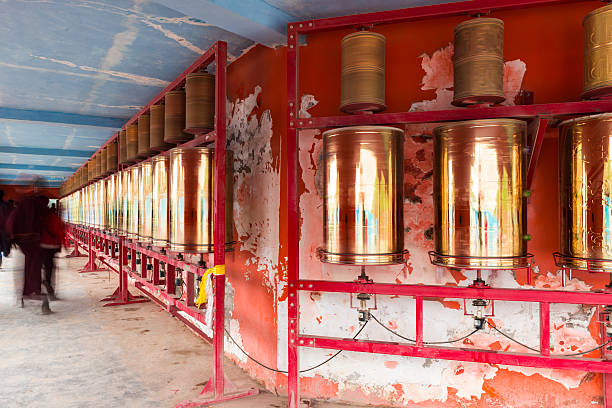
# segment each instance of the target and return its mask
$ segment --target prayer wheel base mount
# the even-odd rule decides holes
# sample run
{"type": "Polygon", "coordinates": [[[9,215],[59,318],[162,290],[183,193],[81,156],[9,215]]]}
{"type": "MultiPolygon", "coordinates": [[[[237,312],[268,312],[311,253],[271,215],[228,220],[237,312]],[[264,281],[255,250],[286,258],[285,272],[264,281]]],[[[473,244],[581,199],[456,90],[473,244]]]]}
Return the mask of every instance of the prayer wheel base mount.
{"type": "Polygon", "coordinates": [[[452,101],[452,105],[462,107],[477,105],[493,105],[498,104],[505,101],[505,97],[498,95],[480,95],[476,96],[468,96],[459,98],[452,101]]]}
{"type": "Polygon", "coordinates": [[[582,99],[612,99],[612,85],[604,87],[584,91],[581,96],[582,99]]]}
{"type": "MultiPolygon", "coordinates": [[[[188,245],[168,243],[167,248],[172,252],[186,254],[191,254],[210,253],[214,252],[214,245],[188,245]]],[[[235,242],[230,243],[225,243],[225,252],[232,250],[235,242]]]]}
{"type": "Polygon", "coordinates": [[[432,264],[449,268],[472,269],[515,269],[528,268],[534,255],[529,254],[525,256],[507,257],[482,257],[456,256],[441,254],[431,250],[429,253],[430,260],[432,264]]]}
{"type": "Polygon", "coordinates": [[[594,272],[603,272],[612,273],[612,260],[606,259],[592,259],[573,257],[556,252],[553,254],[555,261],[555,265],[561,268],[594,272]]]}
{"type": "Polygon", "coordinates": [[[351,114],[370,113],[375,113],[380,112],[386,110],[386,105],[382,104],[372,103],[354,103],[350,104],[347,104],[340,107],[340,111],[351,114]]]}
{"type": "Polygon", "coordinates": [[[322,248],[317,248],[317,254],[321,262],[326,263],[353,265],[383,265],[400,264],[405,261],[404,255],[407,251],[385,254],[347,254],[331,253],[326,251],[322,248]]]}
{"type": "Polygon", "coordinates": [[[196,135],[204,135],[209,133],[213,131],[215,129],[207,128],[202,128],[197,127],[193,128],[188,128],[184,129],[184,132],[189,134],[196,135]]]}

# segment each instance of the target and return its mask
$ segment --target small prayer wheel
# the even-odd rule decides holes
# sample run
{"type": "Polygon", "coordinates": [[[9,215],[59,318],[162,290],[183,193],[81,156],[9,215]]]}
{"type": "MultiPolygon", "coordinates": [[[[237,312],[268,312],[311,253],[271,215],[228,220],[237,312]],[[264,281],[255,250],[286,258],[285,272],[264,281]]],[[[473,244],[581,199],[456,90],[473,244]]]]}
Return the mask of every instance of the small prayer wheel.
{"type": "Polygon", "coordinates": [[[612,94],[612,5],[608,5],[597,9],[588,14],[583,20],[584,34],[584,85],[582,97],[584,99],[600,98],[612,94]]]}
{"type": "Polygon", "coordinates": [[[151,151],[162,151],[168,149],[171,145],[167,144],[164,140],[165,114],[165,107],[162,103],[158,105],[154,105],[150,107],[150,147],[149,145],[151,151]]]}
{"type": "Polygon", "coordinates": [[[165,142],[170,143],[181,143],[188,140],[193,137],[184,132],[185,126],[185,115],[186,111],[185,92],[184,90],[168,91],[165,96],[164,139],[165,142]]]}
{"type": "Polygon", "coordinates": [[[108,146],[106,146],[101,150],[100,155],[100,166],[101,168],[100,173],[101,177],[102,177],[106,176],[108,172],[107,161],[107,156],[108,146]]]}
{"type": "Polygon", "coordinates": [[[118,162],[117,159],[117,143],[118,142],[114,141],[110,143],[109,143],[107,147],[107,169],[109,173],[116,171],[118,162]]]}
{"type": "Polygon", "coordinates": [[[144,158],[148,157],[151,153],[150,146],[150,115],[146,114],[142,114],[138,119],[138,149],[137,153],[139,157],[144,158]]]}
{"type": "Polygon", "coordinates": [[[185,131],[192,134],[206,133],[214,128],[215,102],[215,76],[205,72],[199,72],[186,75],[185,92],[186,98],[185,131]]]}
{"type": "Polygon", "coordinates": [[[133,123],[127,126],[127,158],[128,162],[133,162],[137,161],[138,155],[138,123],[133,123]]]}
{"type": "Polygon", "coordinates": [[[127,155],[127,138],[125,129],[120,131],[119,142],[119,164],[123,164],[128,162],[127,155]]]}

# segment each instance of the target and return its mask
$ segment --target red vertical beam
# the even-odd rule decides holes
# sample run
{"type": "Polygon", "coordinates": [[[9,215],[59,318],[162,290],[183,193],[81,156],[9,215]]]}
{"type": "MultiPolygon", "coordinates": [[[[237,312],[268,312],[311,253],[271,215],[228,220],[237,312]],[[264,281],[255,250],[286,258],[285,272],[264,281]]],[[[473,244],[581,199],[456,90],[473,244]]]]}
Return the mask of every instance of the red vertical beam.
{"type": "Polygon", "coordinates": [[[542,356],[550,356],[550,304],[547,302],[540,302],[540,348],[542,356]]]}
{"type": "Polygon", "coordinates": [[[297,130],[298,98],[298,35],[294,25],[290,23],[287,28],[288,47],[287,52],[287,140],[285,144],[287,163],[287,186],[286,190],[288,211],[287,211],[288,279],[289,290],[288,305],[288,401],[289,408],[299,408],[300,404],[299,389],[299,350],[298,345],[299,323],[298,319],[299,303],[297,283],[299,279],[299,208],[298,177],[298,134],[297,130]]]}
{"type": "MultiPolygon", "coordinates": [[[[603,386],[604,408],[612,408],[612,374],[606,373],[603,376],[603,386]]],[[[610,340],[610,337],[607,335],[606,324],[602,322],[600,326],[601,330],[601,338],[602,344],[610,340]]],[[[602,359],[608,360],[612,360],[612,354],[608,347],[604,347],[601,351],[601,355],[602,359]]],[[[603,317],[602,313],[604,310],[603,306],[598,306],[596,311],[598,319],[603,321],[607,320],[600,317],[603,317]]]]}
{"type": "Polygon", "coordinates": [[[143,254],[141,254],[141,263],[140,265],[141,269],[140,274],[145,280],[147,277],[147,256],[146,256],[143,254]]]}
{"type": "Polygon", "coordinates": [[[123,237],[119,237],[119,265],[118,269],[119,281],[119,288],[121,297],[121,301],[126,302],[128,298],[127,275],[126,271],[124,267],[127,259],[126,253],[126,249],[124,245],[123,237]]]}
{"type": "Polygon", "coordinates": [[[415,296],[416,306],[416,343],[417,347],[423,347],[423,296],[415,296]]]}
{"type": "Polygon", "coordinates": [[[195,294],[194,287],[194,273],[190,272],[186,272],[185,278],[186,290],[186,305],[189,306],[194,306],[195,302],[194,301],[195,294]]]}
{"type": "Polygon", "coordinates": [[[136,249],[132,248],[131,251],[131,269],[132,271],[136,271],[137,269],[137,253],[136,249]]]}
{"type": "Polygon", "coordinates": [[[175,266],[173,265],[167,264],[166,277],[166,293],[170,295],[174,295],[175,291],[175,266]]]}
{"type": "MultiPolygon", "coordinates": [[[[225,265],[225,197],[226,141],[226,70],[227,46],[225,42],[220,41],[215,44],[216,75],[215,86],[215,129],[216,133],[215,144],[214,205],[214,266],[225,265]]],[[[224,349],[224,327],[225,307],[224,303],[225,287],[225,275],[214,275],[214,324],[213,348],[214,366],[212,379],[216,397],[224,396],[224,373],[223,369],[224,349]]]]}
{"type": "Polygon", "coordinates": [[[156,258],[154,258],[153,261],[153,266],[152,281],[153,285],[160,285],[159,268],[159,260],[156,258]]]}

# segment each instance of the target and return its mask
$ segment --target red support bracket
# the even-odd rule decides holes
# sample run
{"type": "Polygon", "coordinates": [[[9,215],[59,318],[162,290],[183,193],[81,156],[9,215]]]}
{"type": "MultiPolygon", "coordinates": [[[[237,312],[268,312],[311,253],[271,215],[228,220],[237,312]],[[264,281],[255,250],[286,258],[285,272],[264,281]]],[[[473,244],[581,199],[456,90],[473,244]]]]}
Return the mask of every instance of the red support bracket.
{"type": "Polygon", "coordinates": [[[88,231],[88,262],[83,268],[79,270],[79,273],[85,273],[101,271],[107,270],[103,268],[98,268],[96,262],[95,247],[93,241],[93,234],[90,228],[88,231]]]}
{"type": "Polygon", "coordinates": [[[104,307],[123,305],[127,304],[148,302],[148,299],[142,296],[135,296],[130,293],[128,289],[128,284],[127,269],[125,269],[125,255],[126,249],[124,246],[123,238],[119,238],[119,264],[118,268],[119,282],[119,286],[112,295],[101,300],[101,302],[111,302],[104,305],[104,307]]]}

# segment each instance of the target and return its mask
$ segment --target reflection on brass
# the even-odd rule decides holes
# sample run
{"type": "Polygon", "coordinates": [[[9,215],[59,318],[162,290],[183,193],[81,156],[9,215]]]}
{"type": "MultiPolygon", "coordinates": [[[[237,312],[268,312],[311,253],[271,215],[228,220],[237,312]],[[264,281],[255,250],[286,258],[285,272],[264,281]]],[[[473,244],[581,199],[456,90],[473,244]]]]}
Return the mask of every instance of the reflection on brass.
{"type": "Polygon", "coordinates": [[[148,157],[150,152],[150,116],[146,114],[142,114],[138,119],[138,156],[142,158],[148,157]]]}
{"type": "Polygon", "coordinates": [[[345,36],[342,40],[341,106],[341,110],[348,113],[354,113],[364,111],[378,112],[386,109],[385,98],[385,37],[380,34],[368,31],[360,31],[345,36]]]}
{"type": "Polygon", "coordinates": [[[103,179],[98,181],[98,216],[99,220],[98,224],[98,228],[105,230],[109,229],[108,228],[106,213],[107,191],[107,181],[103,179]]]}
{"type": "MultiPolygon", "coordinates": [[[[213,202],[214,192],[213,185],[214,149],[198,147],[196,148],[175,148],[170,151],[170,180],[169,184],[170,204],[170,231],[169,242],[170,250],[183,253],[195,253],[212,252],[214,247],[213,226],[213,202]]],[[[232,178],[233,156],[229,150],[226,156],[226,175],[225,216],[226,220],[225,233],[226,246],[232,241],[233,231],[232,204],[233,192],[232,178]]]]}
{"type": "Polygon", "coordinates": [[[403,158],[404,132],[398,128],[378,126],[359,126],[329,130],[323,134],[324,204],[324,246],[319,251],[322,262],[341,264],[376,265],[399,263],[403,262],[404,243],[403,220],[403,158]]]}
{"type": "Polygon", "coordinates": [[[150,149],[153,151],[162,151],[167,149],[170,145],[164,141],[164,130],[165,124],[164,120],[165,116],[165,111],[163,103],[158,105],[154,105],[150,107],[150,149]]]}
{"type": "Polygon", "coordinates": [[[101,168],[100,173],[101,176],[106,176],[108,172],[107,161],[107,156],[108,146],[106,146],[101,150],[100,155],[100,163],[101,168]]]}
{"type": "Polygon", "coordinates": [[[128,185],[128,198],[127,209],[128,213],[127,232],[127,238],[137,241],[139,233],[139,188],[138,186],[140,182],[140,170],[139,166],[134,166],[128,169],[130,175],[128,185]]]}
{"type": "Polygon", "coordinates": [[[566,257],[585,258],[590,260],[588,267],[586,260],[564,259],[562,265],[569,268],[612,271],[612,113],[582,117],[564,122],[560,126],[559,153],[560,231],[560,253],[566,257]]]}
{"type": "Polygon", "coordinates": [[[108,231],[114,234],[117,232],[117,180],[119,176],[119,173],[113,173],[107,180],[107,192],[106,213],[107,227],[108,231]]]}
{"type": "Polygon", "coordinates": [[[120,131],[119,142],[119,164],[123,164],[128,162],[127,143],[127,137],[125,129],[120,131]]]}
{"type": "Polygon", "coordinates": [[[127,160],[130,162],[135,162],[138,157],[138,123],[133,123],[128,125],[126,134],[127,144],[127,160]]]}
{"type": "Polygon", "coordinates": [[[112,142],[108,144],[107,148],[107,169],[109,173],[113,172],[117,170],[118,159],[117,154],[117,144],[116,142],[112,142]]]}
{"type": "Polygon", "coordinates": [[[186,101],[185,130],[194,134],[207,132],[214,128],[215,100],[215,79],[214,75],[203,72],[188,74],[186,77],[185,89],[186,101]]]}
{"type": "Polygon", "coordinates": [[[526,170],[525,138],[526,128],[525,122],[511,119],[493,119],[451,123],[438,127],[434,131],[434,205],[435,221],[434,226],[435,252],[432,259],[433,264],[451,267],[488,268],[519,268],[527,266],[526,237],[526,202],[524,196],[524,182],[526,170]]]}
{"type": "Polygon", "coordinates": [[[155,156],[152,160],[152,226],[152,245],[158,247],[164,247],[168,246],[169,217],[168,184],[169,160],[167,156],[155,156]]]}
{"type": "Polygon", "coordinates": [[[118,213],[118,230],[120,235],[126,235],[128,230],[129,208],[129,194],[130,170],[126,169],[120,172],[120,177],[118,177],[118,183],[117,188],[120,193],[117,197],[118,199],[117,205],[118,213]]]}
{"type": "Polygon", "coordinates": [[[502,20],[491,18],[475,18],[461,23],[455,27],[454,52],[453,62],[454,68],[454,94],[453,105],[462,106],[473,104],[493,104],[503,102],[505,98],[503,91],[504,57],[503,59],[504,25],[502,20]]]}
{"type": "Polygon", "coordinates": [[[587,15],[583,20],[584,34],[584,86],[582,96],[585,99],[607,96],[612,93],[612,5],[608,5],[597,9],[587,15]]]}
{"type": "Polygon", "coordinates": [[[164,141],[168,143],[180,143],[188,140],[192,137],[184,132],[185,124],[185,90],[176,90],[174,91],[170,91],[165,94],[164,141]]]}
{"type": "Polygon", "coordinates": [[[140,176],[138,185],[139,193],[138,192],[139,200],[139,223],[138,238],[140,242],[148,244],[152,241],[152,205],[153,197],[152,162],[141,162],[138,167],[139,167],[140,176]]]}

